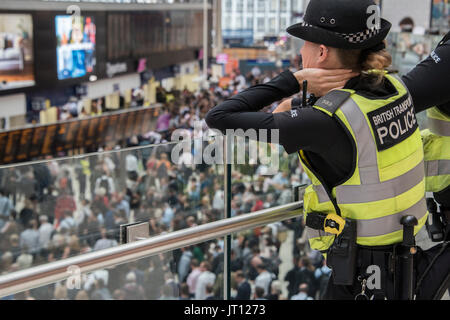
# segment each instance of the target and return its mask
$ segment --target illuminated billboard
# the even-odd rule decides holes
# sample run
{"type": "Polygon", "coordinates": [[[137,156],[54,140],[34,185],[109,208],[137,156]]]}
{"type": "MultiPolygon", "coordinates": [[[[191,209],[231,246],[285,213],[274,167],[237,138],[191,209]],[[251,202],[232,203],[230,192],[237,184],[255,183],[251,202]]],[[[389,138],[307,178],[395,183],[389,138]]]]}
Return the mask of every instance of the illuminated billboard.
{"type": "Polygon", "coordinates": [[[56,26],[57,48],[57,71],[59,80],[69,79],[82,77],[93,72],[96,64],[95,52],[96,46],[96,27],[93,17],[73,16],[56,16],[55,20],[56,26]]]}

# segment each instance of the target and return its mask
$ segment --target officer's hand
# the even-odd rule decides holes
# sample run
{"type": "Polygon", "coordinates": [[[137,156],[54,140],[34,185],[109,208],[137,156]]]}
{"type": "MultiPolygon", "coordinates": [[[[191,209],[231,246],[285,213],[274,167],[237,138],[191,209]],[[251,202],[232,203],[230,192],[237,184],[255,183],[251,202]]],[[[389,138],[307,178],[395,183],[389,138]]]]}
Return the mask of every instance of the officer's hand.
{"type": "Polygon", "coordinates": [[[323,96],[331,90],[343,88],[347,81],[352,78],[360,74],[349,69],[328,69],[310,68],[306,68],[301,70],[294,73],[294,75],[299,83],[301,88],[304,80],[308,81],[307,87],[307,91],[319,97],[323,96]]]}

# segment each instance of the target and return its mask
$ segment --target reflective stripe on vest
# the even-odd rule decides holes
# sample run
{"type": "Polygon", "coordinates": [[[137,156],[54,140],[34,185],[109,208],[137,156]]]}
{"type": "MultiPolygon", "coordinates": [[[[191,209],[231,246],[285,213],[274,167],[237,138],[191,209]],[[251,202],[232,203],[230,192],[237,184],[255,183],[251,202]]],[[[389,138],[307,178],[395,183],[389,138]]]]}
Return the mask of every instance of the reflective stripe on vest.
{"type": "Polygon", "coordinates": [[[403,226],[399,223],[402,217],[408,215],[415,216],[419,221],[424,215],[427,211],[425,196],[421,200],[411,207],[403,211],[398,212],[394,214],[379,218],[363,220],[357,220],[357,237],[370,237],[377,236],[381,234],[387,234],[403,230],[403,226]]]}
{"type": "Polygon", "coordinates": [[[426,192],[439,192],[450,186],[450,117],[443,113],[436,107],[427,110],[427,121],[430,128],[421,132],[423,141],[425,163],[426,185],[426,192]]]}
{"type": "MultiPolygon", "coordinates": [[[[419,221],[424,215],[427,210],[425,198],[424,196],[421,200],[411,207],[403,211],[398,212],[394,214],[379,218],[371,219],[361,219],[357,220],[357,237],[372,237],[377,236],[381,234],[387,234],[403,230],[403,226],[399,223],[402,217],[408,215],[415,216],[419,221]]],[[[328,236],[333,236],[333,234],[322,231],[316,230],[309,228],[309,234],[311,237],[328,236]]]]}
{"type": "Polygon", "coordinates": [[[430,130],[436,134],[443,136],[450,136],[450,126],[448,122],[441,120],[430,118],[428,118],[427,121],[430,130]]]}
{"type": "Polygon", "coordinates": [[[425,164],[425,170],[426,176],[435,176],[446,175],[450,175],[450,160],[434,160],[432,161],[426,161],[425,164]]]}
{"type": "MultiPolygon", "coordinates": [[[[357,243],[364,245],[385,245],[400,242],[402,238],[402,226],[400,222],[401,217],[407,215],[414,215],[420,222],[415,232],[421,228],[426,220],[427,210],[424,196],[425,188],[423,149],[418,128],[414,126],[410,127],[413,132],[405,139],[386,150],[378,150],[373,131],[369,122],[367,114],[391,104],[395,105],[396,101],[405,101],[409,111],[413,108],[409,97],[405,100],[406,89],[399,81],[391,76],[385,76],[397,89],[399,93],[396,97],[387,98],[382,105],[379,100],[369,100],[354,93],[334,112],[326,110],[326,106],[314,107],[331,116],[335,116],[341,120],[341,124],[346,127],[354,139],[356,147],[356,166],[352,175],[347,181],[335,187],[332,191],[343,217],[357,219],[357,243]]],[[[311,202],[311,206],[305,209],[306,214],[313,211],[329,213],[335,211],[325,189],[319,182],[319,178],[315,177],[313,189],[317,196],[317,203],[311,202]]],[[[326,250],[332,236],[322,231],[308,230],[308,235],[312,247],[318,250],[326,250]]],[[[307,167],[303,158],[299,157],[308,175],[314,175],[307,167]]],[[[415,118],[410,115],[409,121],[415,124],[415,118]]],[[[402,105],[398,110],[404,110],[402,105]]]]}
{"type": "Polygon", "coordinates": [[[316,193],[318,197],[319,203],[322,203],[330,201],[329,197],[324,187],[320,184],[321,185],[313,185],[313,188],[316,193]]]}
{"type": "Polygon", "coordinates": [[[443,136],[450,137],[450,117],[446,115],[442,112],[436,107],[434,107],[427,110],[427,123],[429,127],[431,132],[437,135],[443,136]]]}

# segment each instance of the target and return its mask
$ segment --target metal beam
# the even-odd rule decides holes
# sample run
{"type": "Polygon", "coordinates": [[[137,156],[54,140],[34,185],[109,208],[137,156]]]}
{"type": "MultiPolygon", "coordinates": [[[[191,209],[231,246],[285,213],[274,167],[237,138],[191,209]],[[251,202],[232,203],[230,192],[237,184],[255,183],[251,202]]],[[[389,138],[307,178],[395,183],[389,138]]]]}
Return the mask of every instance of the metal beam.
{"type": "MultiPolygon", "coordinates": [[[[183,3],[163,4],[153,3],[149,4],[141,3],[131,3],[127,4],[111,3],[68,1],[53,1],[31,0],[0,0],[0,9],[3,10],[30,11],[66,11],[69,6],[74,5],[78,6],[83,11],[149,11],[172,10],[203,10],[203,3],[183,3]]],[[[208,9],[212,8],[210,4],[208,4],[208,9]]]]}

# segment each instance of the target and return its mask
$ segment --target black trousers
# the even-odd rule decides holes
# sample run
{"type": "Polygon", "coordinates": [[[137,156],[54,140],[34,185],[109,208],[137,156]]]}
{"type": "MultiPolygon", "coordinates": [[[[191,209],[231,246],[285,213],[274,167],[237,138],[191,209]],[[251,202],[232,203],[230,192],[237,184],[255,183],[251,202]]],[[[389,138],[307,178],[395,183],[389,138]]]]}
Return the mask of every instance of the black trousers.
{"type": "Polygon", "coordinates": [[[417,292],[416,300],[433,300],[440,299],[446,290],[450,289],[450,241],[446,241],[438,244],[427,250],[418,252],[419,260],[417,268],[417,292]]]}
{"type": "Polygon", "coordinates": [[[366,248],[358,247],[358,252],[357,265],[353,284],[348,286],[334,284],[334,276],[332,274],[328,283],[327,289],[323,297],[324,300],[354,300],[358,295],[362,293],[362,279],[368,279],[366,286],[365,293],[366,297],[360,296],[357,298],[365,299],[364,298],[377,300],[386,299],[390,300],[395,298],[396,293],[394,284],[398,277],[397,273],[392,267],[392,263],[396,264],[392,260],[394,247],[390,246],[382,249],[371,250],[366,248]],[[379,267],[379,269],[375,268],[373,266],[379,267]],[[372,271],[376,269],[378,271],[372,271]]]}

